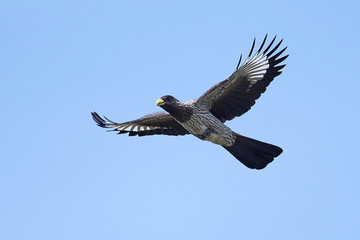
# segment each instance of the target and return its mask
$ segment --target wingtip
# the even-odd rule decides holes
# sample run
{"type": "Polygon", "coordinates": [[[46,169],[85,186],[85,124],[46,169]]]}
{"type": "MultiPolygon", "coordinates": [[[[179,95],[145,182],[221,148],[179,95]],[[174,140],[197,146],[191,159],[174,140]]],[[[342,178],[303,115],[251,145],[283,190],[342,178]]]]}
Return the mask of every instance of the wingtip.
{"type": "Polygon", "coordinates": [[[260,53],[263,47],[264,46],[267,39],[268,34],[266,34],[262,43],[260,47],[257,52],[258,53],[260,53]]]}
{"type": "Polygon", "coordinates": [[[237,65],[236,67],[236,71],[238,69],[241,63],[242,58],[242,54],[241,54],[237,65]]]}
{"type": "Polygon", "coordinates": [[[101,127],[105,128],[109,128],[110,127],[108,123],[102,118],[99,115],[99,114],[94,111],[95,112],[91,112],[92,117],[96,124],[101,127]]]}
{"type": "Polygon", "coordinates": [[[256,37],[254,37],[254,39],[250,52],[248,56],[248,58],[250,58],[254,49],[256,41],[256,37]]]}
{"type": "Polygon", "coordinates": [[[104,119],[113,124],[117,124],[115,122],[109,119],[105,116],[102,117],[106,118],[104,119]]]}
{"type": "Polygon", "coordinates": [[[263,54],[266,54],[267,52],[271,47],[275,41],[277,36],[276,34],[268,46],[263,52],[263,54]]]}

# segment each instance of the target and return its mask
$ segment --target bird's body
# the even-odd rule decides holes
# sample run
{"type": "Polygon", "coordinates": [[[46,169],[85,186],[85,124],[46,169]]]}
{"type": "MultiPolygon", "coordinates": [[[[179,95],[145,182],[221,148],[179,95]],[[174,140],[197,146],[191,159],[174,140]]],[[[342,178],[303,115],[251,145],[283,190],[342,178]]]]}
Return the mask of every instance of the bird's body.
{"type": "Polygon", "coordinates": [[[250,168],[261,169],[265,167],[276,157],[282,153],[282,149],[276,146],[243,136],[233,131],[223,123],[243,114],[249,110],[274,78],[282,73],[280,71],[285,65],[277,66],[288,57],[286,56],[279,58],[286,48],[283,49],[272,56],[281,44],[281,40],[271,51],[270,49],[275,40],[275,37],[265,50],[261,52],[266,40],[266,36],[258,51],[251,57],[252,52],[254,48],[255,40],[248,57],[240,67],[241,58],[233,74],[227,79],[217,84],[211,88],[200,97],[186,102],[181,102],[171,95],[166,95],[157,100],[156,104],[165,110],[164,112],[159,112],[147,115],[139,119],[122,123],[118,123],[102,118],[95,112],[92,113],[93,119],[99,126],[107,128],[112,128],[120,133],[129,133],[130,136],[142,136],[158,134],[171,135],[182,135],[191,134],[202,140],[206,140],[223,147],[241,162],[250,168]]]}
{"type": "Polygon", "coordinates": [[[209,111],[203,110],[196,110],[195,114],[188,121],[184,123],[180,123],[184,128],[197,137],[202,140],[205,140],[219,145],[226,146],[230,146],[234,143],[235,139],[231,129],[224,124],[210,113],[209,111]]]}
{"type": "Polygon", "coordinates": [[[235,137],[231,129],[228,127],[212,114],[209,110],[204,107],[198,105],[196,99],[195,101],[191,101],[179,104],[184,108],[189,108],[193,113],[190,118],[183,122],[179,121],[175,118],[176,121],[190,133],[202,140],[205,140],[219,145],[226,146],[231,146],[235,141],[235,137]]]}

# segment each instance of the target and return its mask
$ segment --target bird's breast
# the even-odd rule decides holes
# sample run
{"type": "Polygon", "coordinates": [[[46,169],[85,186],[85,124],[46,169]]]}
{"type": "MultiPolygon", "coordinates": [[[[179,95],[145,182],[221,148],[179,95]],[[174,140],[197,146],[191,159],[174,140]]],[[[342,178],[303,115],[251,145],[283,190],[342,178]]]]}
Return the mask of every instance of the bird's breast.
{"type": "Polygon", "coordinates": [[[199,138],[203,140],[209,141],[216,144],[226,146],[231,146],[235,142],[235,138],[233,133],[231,129],[225,125],[208,111],[195,111],[193,115],[189,119],[189,120],[180,124],[187,130],[192,134],[199,138]]]}

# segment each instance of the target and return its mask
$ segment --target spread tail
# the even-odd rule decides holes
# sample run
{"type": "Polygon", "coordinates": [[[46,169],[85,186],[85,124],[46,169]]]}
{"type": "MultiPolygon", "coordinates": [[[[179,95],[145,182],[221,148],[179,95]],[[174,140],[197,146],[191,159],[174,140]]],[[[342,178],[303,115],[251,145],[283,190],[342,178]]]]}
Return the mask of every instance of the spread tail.
{"type": "Polygon", "coordinates": [[[254,169],[262,169],[266,167],[269,163],[273,161],[273,159],[281,154],[283,150],[281,148],[271,144],[266,143],[234,133],[236,136],[236,141],[232,146],[228,147],[222,146],[229,152],[242,163],[248,167],[254,169]]]}

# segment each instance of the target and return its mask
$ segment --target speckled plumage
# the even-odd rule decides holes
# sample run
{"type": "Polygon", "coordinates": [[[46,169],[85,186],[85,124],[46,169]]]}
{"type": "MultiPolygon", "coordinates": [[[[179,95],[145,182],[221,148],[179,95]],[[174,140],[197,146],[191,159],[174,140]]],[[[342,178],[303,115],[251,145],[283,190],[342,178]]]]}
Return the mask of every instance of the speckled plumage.
{"type": "Polygon", "coordinates": [[[187,121],[183,122],[179,122],[181,126],[182,126],[189,132],[202,140],[206,140],[219,145],[226,146],[230,146],[234,144],[236,138],[231,129],[224,124],[217,118],[207,109],[196,105],[196,101],[191,102],[187,102],[183,104],[185,108],[186,107],[192,109],[193,113],[187,121]]]}

